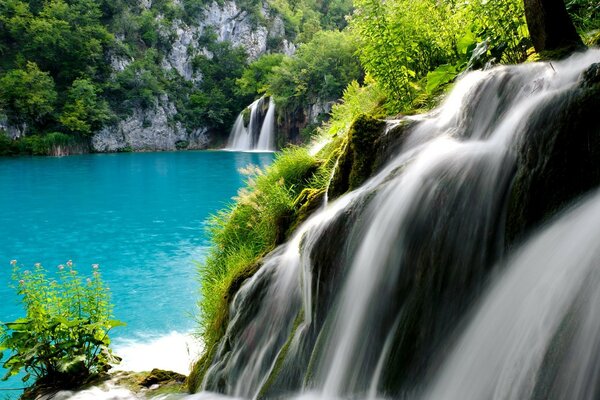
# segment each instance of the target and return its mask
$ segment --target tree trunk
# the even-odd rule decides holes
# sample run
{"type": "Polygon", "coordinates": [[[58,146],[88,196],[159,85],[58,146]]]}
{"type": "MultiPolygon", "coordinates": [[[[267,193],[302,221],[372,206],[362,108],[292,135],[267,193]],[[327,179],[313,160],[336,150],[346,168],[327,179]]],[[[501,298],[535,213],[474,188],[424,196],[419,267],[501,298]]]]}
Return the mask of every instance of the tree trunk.
{"type": "Polygon", "coordinates": [[[569,48],[583,47],[583,44],[573,24],[567,11],[563,0],[524,0],[525,15],[531,38],[537,52],[548,51],[569,48]]]}

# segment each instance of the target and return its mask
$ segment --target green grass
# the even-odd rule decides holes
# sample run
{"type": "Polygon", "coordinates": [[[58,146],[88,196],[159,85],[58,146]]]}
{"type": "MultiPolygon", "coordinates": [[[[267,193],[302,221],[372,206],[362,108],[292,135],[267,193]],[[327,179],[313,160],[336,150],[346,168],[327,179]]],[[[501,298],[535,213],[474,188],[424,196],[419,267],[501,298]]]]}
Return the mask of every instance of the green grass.
{"type": "Polygon", "coordinates": [[[59,132],[51,132],[44,135],[34,135],[26,136],[13,140],[8,137],[4,132],[0,130],[0,156],[25,155],[50,155],[54,148],[62,146],[64,147],[73,146],[78,144],[78,139],[71,135],[64,134],[59,132]]]}
{"type": "Polygon", "coordinates": [[[247,275],[263,256],[285,240],[285,235],[294,213],[294,200],[307,184],[318,166],[318,161],[303,148],[288,148],[278,155],[274,163],[264,171],[254,167],[248,167],[243,171],[248,177],[246,187],[239,192],[233,204],[210,218],[209,233],[212,239],[212,246],[206,261],[198,267],[202,288],[202,297],[199,304],[201,314],[200,325],[200,333],[208,347],[219,339],[223,333],[227,318],[227,304],[230,299],[230,290],[239,277],[247,275]]]}

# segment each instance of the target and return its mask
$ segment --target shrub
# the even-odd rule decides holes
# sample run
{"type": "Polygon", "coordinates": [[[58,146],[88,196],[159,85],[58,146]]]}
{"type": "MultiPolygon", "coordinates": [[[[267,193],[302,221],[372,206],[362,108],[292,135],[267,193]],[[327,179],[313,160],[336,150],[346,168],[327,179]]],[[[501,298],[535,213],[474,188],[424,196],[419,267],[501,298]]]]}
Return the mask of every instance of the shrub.
{"type": "Polygon", "coordinates": [[[123,323],[110,319],[112,309],[108,289],[102,280],[97,265],[94,265],[92,277],[85,280],[81,278],[71,261],[59,266],[54,280],[41,264],[36,264],[32,270],[22,270],[13,259],[13,279],[16,283],[16,290],[26,311],[26,316],[9,323],[0,323],[0,351],[8,351],[8,358],[3,362],[3,366],[8,372],[4,380],[24,370],[25,374],[22,379],[25,382],[34,377],[36,385],[58,389],[78,387],[92,376],[106,371],[116,360],[109,348],[110,340],[107,332],[123,323]]]}
{"type": "Polygon", "coordinates": [[[357,50],[357,45],[354,37],[344,32],[322,31],[315,34],[311,41],[300,46],[294,57],[286,57],[282,59],[279,65],[272,67],[272,72],[267,75],[268,85],[266,93],[274,96],[275,101],[280,109],[292,110],[322,101],[337,100],[342,94],[345,87],[353,80],[361,81],[363,76],[361,65],[355,54],[357,50]]]}

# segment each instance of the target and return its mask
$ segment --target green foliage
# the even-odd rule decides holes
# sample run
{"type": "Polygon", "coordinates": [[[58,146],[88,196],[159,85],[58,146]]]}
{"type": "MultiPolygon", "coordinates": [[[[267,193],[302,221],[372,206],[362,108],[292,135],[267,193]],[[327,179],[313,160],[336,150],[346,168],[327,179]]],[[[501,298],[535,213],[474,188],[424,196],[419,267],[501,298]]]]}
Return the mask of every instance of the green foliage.
{"type": "Polygon", "coordinates": [[[43,120],[53,111],[57,96],[53,79],[49,74],[40,70],[36,64],[29,61],[24,69],[15,69],[10,71],[0,78],[0,106],[6,113],[10,121],[21,124],[24,123],[30,124],[43,120]]]}
{"type": "Polygon", "coordinates": [[[375,78],[387,95],[390,108],[393,112],[406,111],[413,107],[414,100],[424,93],[430,94],[453,79],[458,73],[468,66],[479,67],[486,61],[493,59],[498,62],[519,62],[526,58],[527,32],[521,0],[477,0],[465,3],[443,2],[427,0],[417,2],[406,0],[394,0],[383,2],[372,0],[357,0],[351,22],[351,27],[361,39],[360,56],[365,69],[375,78]],[[480,65],[468,64],[478,43],[485,43],[477,60],[480,65]],[[427,74],[436,71],[426,79],[427,74]]]}
{"type": "Polygon", "coordinates": [[[0,156],[29,155],[44,156],[52,154],[54,149],[61,147],[72,146],[78,144],[77,140],[74,136],[65,134],[58,132],[52,132],[42,135],[33,135],[25,136],[12,140],[0,130],[0,156]]]}
{"type": "Polygon", "coordinates": [[[107,333],[113,328],[124,324],[111,318],[111,306],[108,290],[101,278],[98,266],[94,265],[93,276],[84,281],[79,275],[71,261],[58,267],[57,279],[53,279],[45,268],[37,263],[32,270],[22,270],[13,259],[13,278],[17,285],[16,288],[26,312],[26,316],[13,322],[1,324],[0,339],[0,350],[8,351],[7,356],[2,365],[8,372],[3,380],[25,370],[24,382],[33,377],[37,384],[49,385],[54,388],[71,388],[81,384],[91,375],[106,371],[116,361],[109,349],[110,340],[107,333]]]}
{"type": "Polygon", "coordinates": [[[95,0],[80,0],[67,2],[62,0],[53,0],[44,2],[39,11],[35,14],[30,11],[25,3],[12,0],[12,13],[3,18],[1,22],[6,24],[11,38],[22,56],[37,63],[42,69],[50,72],[59,84],[67,83],[79,76],[94,76],[102,65],[104,48],[114,39],[102,24],[101,19],[102,13],[95,0]]]}
{"type": "Polygon", "coordinates": [[[279,14],[283,16],[285,25],[285,30],[288,37],[293,39],[297,43],[306,43],[310,41],[314,34],[322,30],[340,30],[346,26],[346,21],[345,17],[351,13],[352,9],[352,0],[327,0],[323,1],[315,0],[268,0],[269,5],[279,14]]]}
{"type": "Polygon", "coordinates": [[[98,97],[98,88],[88,79],[76,79],[67,93],[67,101],[59,118],[60,123],[69,131],[85,135],[89,135],[95,130],[100,128],[104,122],[110,118],[110,111],[106,101],[98,97]]]}
{"type": "Polygon", "coordinates": [[[360,115],[367,115],[376,118],[382,117],[387,113],[384,107],[385,101],[385,96],[378,84],[374,81],[372,77],[368,76],[365,79],[365,83],[363,87],[356,81],[351,82],[345,90],[341,101],[333,106],[330,120],[319,129],[320,134],[327,137],[342,135],[346,133],[356,118],[360,115]]]}
{"type": "Polygon", "coordinates": [[[334,100],[340,97],[345,87],[353,80],[361,80],[362,70],[359,60],[355,55],[357,48],[356,42],[352,36],[345,32],[327,31],[317,32],[309,43],[301,45],[294,56],[284,58],[279,66],[273,68],[273,72],[270,76],[267,94],[273,95],[277,104],[285,109],[293,109],[317,102],[334,100]]]}
{"type": "Polygon", "coordinates": [[[273,70],[281,64],[285,56],[282,54],[265,54],[250,64],[244,69],[241,77],[236,80],[237,88],[237,92],[243,96],[252,96],[265,93],[268,89],[269,81],[273,79],[274,72],[273,70]]]}
{"type": "Polygon", "coordinates": [[[164,72],[160,67],[159,62],[161,58],[158,52],[154,50],[148,50],[145,54],[143,58],[136,60],[127,66],[123,71],[119,72],[113,80],[109,82],[107,90],[111,98],[118,102],[123,102],[125,107],[120,109],[130,110],[135,107],[149,108],[155,106],[156,98],[165,92],[168,82],[164,72]]]}
{"type": "Polygon", "coordinates": [[[478,0],[456,7],[455,12],[455,18],[460,26],[466,26],[467,30],[459,31],[459,38],[472,33],[475,42],[487,41],[489,55],[498,62],[515,63],[523,62],[527,57],[527,49],[530,45],[527,26],[524,16],[524,6],[521,0],[478,0]]]}
{"type": "Polygon", "coordinates": [[[187,119],[197,124],[205,124],[212,127],[227,128],[231,126],[238,112],[251,100],[253,96],[241,96],[237,89],[236,80],[240,79],[244,71],[247,55],[244,49],[239,47],[233,47],[230,42],[216,42],[214,36],[208,35],[202,39],[207,45],[207,49],[213,56],[197,55],[193,61],[194,69],[203,77],[198,89],[193,91],[189,98],[189,106],[187,112],[187,119]]]}
{"type": "Polygon", "coordinates": [[[382,86],[389,95],[390,102],[394,103],[396,109],[401,109],[403,104],[409,104],[414,95],[413,82],[444,61],[452,58],[453,46],[453,29],[446,23],[448,10],[445,4],[430,0],[415,2],[407,0],[395,0],[385,3],[375,0],[358,0],[354,2],[356,7],[351,23],[352,28],[361,39],[360,52],[361,60],[365,68],[382,86]]]}
{"type": "Polygon", "coordinates": [[[600,2],[593,0],[568,0],[565,2],[568,11],[577,29],[580,33],[585,33],[597,30],[600,30],[600,2]]]}

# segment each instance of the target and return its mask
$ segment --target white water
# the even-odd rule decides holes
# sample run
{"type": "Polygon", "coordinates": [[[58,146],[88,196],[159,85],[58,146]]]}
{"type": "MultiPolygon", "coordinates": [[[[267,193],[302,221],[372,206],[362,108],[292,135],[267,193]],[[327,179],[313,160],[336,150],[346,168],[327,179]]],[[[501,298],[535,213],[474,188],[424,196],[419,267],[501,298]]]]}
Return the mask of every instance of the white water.
{"type": "Polygon", "coordinates": [[[574,335],[574,350],[567,370],[570,374],[553,393],[553,398],[578,400],[597,398],[593,390],[597,376],[600,336],[600,319],[597,313],[600,305],[600,191],[579,207],[566,214],[529,241],[508,263],[506,271],[484,299],[432,386],[423,398],[432,400],[527,399],[532,397],[544,358],[565,317],[580,318],[578,331],[574,335]]]}
{"type": "MultiPolygon", "coordinates": [[[[548,98],[574,85],[580,73],[594,60],[600,59],[598,51],[569,61],[555,64],[554,70],[543,64],[519,66],[520,73],[514,78],[517,82],[504,117],[492,122],[492,117],[498,113],[498,98],[478,104],[478,114],[466,114],[465,109],[475,90],[490,81],[492,85],[503,84],[502,76],[508,72],[508,68],[497,68],[491,71],[471,73],[458,84],[454,92],[435,116],[420,126],[410,139],[414,143],[423,143],[406,170],[373,199],[365,219],[369,222],[357,252],[341,296],[339,308],[335,315],[333,332],[328,335],[327,350],[319,368],[323,395],[327,397],[337,397],[365,390],[361,375],[373,373],[370,386],[376,385],[377,373],[372,364],[373,352],[383,351],[367,339],[378,335],[376,319],[381,317],[392,300],[398,277],[402,272],[405,258],[405,237],[412,234],[409,221],[416,214],[435,207],[436,195],[448,174],[459,178],[452,190],[473,193],[462,201],[469,202],[470,215],[465,215],[461,223],[451,228],[456,238],[463,238],[461,245],[465,254],[476,254],[479,245],[477,224],[485,223],[490,214],[486,209],[501,199],[504,182],[514,162],[510,154],[510,145],[531,112],[548,98]]],[[[486,89],[487,93],[494,93],[493,87],[486,89]]]]}
{"type": "Polygon", "coordinates": [[[121,363],[115,366],[114,370],[119,371],[128,371],[139,372],[146,371],[156,368],[166,370],[174,371],[185,375],[189,374],[192,364],[201,354],[203,350],[202,343],[190,333],[182,333],[173,331],[166,335],[160,336],[152,336],[142,337],[135,340],[118,340],[113,343],[113,352],[123,359],[121,363]]]}
{"type": "Polygon", "coordinates": [[[266,151],[270,152],[275,150],[275,104],[272,98],[269,99],[269,103],[267,111],[262,120],[260,118],[261,109],[265,98],[263,97],[253,102],[248,108],[250,111],[250,116],[248,126],[244,126],[243,112],[239,114],[230,133],[228,144],[225,150],[234,151],[255,151],[262,152],[266,151]]]}
{"type": "Polygon", "coordinates": [[[259,138],[255,150],[262,151],[274,151],[275,149],[274,141],[275,123],[275,103],[272,97],[269,100],[268,110],[265,116],[260,132],[259,138]]]}
{"type": "Polygon", "coordinates": [[[231,131],[230,136],[228,143],[227,150],[240,150],[251,149],[251,136],[249,130],[244,127],[244,122],[242,114],[239,114],[237,118],[231,131]]]}

